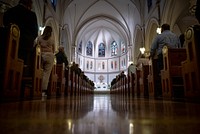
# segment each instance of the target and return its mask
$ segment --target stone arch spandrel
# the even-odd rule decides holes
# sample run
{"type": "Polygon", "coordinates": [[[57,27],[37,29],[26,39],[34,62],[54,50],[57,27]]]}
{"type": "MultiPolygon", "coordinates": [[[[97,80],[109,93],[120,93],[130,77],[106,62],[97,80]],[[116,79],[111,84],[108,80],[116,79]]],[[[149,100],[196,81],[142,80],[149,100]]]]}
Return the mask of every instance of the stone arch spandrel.
{"type": "Polygon", "coordinates": [[[148,22],[150,23],[147,23],[146,31],[145,38],[146,36],[145,41],[145,45],[146,51],[149,51],[151,47],[151,45],[153,41],[153,40],[157,34],[156,30],[159,26],[158,20],[154,18],[153,18],[148,22]]]}
{"type": "Polygon", "coordinates": [[[133,49],[132,51],[133,51],[134,60],[133,63],[136,64],[138,57],[140,53],[140,49],[139,51],[140,47],[143,47],[144,44],[142,28],[141,26],[137,25],[135,29],[135,30],[134,34],[135,32],[135,37],[133,49]]]}
{"type": "Polygon", "coordinates": [[[61,43],[60,41],[61,45],[63,45],[64,46],[66,55],[68,59],[69,62],[72,62],[70,61],[71,57],[71,49],[72,49],[70,44],[71,44],[70,36],[68,35],[70,35],[68,25],[64,25],[61,30],[61,35],[60,39],[61,43]]]}

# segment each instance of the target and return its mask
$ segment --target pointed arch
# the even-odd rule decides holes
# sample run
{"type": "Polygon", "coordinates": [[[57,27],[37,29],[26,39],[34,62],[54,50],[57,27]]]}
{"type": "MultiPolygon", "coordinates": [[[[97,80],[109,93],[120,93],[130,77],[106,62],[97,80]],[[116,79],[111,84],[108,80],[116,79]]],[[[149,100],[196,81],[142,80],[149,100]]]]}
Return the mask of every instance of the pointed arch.
{"type": "Polygon", "coordinates": [[[104,43],[100,43],[98,46],[98,56],[101,57],[105,57],[105,44],[104,43]]]}

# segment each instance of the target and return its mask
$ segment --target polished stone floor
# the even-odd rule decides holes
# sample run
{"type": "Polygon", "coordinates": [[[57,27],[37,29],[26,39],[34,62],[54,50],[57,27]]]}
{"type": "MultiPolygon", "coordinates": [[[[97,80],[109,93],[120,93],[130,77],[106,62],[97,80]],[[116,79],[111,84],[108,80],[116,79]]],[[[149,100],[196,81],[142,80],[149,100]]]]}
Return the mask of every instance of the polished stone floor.
{"type": "Polygon", "coordinates": [[[0,134],[200,134],[200,104],[194,103],[179,102],[167,100],[161,100],[138,98],[124,98],[118,95],[99,94],[80,97],[71,97],[55,98],[43,100],[39,100],[16,102],[0,103],[0,134]]]}

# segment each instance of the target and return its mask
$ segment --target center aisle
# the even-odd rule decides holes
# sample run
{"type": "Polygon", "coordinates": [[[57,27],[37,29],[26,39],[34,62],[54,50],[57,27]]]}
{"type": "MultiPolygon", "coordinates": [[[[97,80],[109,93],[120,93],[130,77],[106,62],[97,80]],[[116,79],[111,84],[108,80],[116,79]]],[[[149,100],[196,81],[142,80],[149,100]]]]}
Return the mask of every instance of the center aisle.
{"type": "Polygon", "coordinates": [[[200,132],[200,104],[180,102],[169,101],[149,99],[139,98],[135,99],[131,98],[124,98],[118,95],[102,94],[94,94],[96,95],[91,95],[79,97],[51,98],[44,101],[40,100],[27,101],[10,103],[0,103],[0,133],[3,134],[52,134],[180,134],[188,134],[200,132]]]}

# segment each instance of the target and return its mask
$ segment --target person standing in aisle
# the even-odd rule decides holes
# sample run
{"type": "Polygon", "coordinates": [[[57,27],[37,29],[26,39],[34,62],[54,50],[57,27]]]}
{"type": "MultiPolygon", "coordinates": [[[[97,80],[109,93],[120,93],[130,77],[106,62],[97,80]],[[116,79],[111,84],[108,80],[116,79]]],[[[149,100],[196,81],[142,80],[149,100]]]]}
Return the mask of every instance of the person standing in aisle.
{"type": "Polygon", "coordinates": [[[53,66],[55,56],[54,53],[54,42],[51,37],[52,35],[52,27],[48,26],[46,26],[42,35],[38,37],[37,42],[41,47],[42,63],[43,72],[42,85],[42,96],[47,96],[47,90],[50,76],[53,66]]]}

